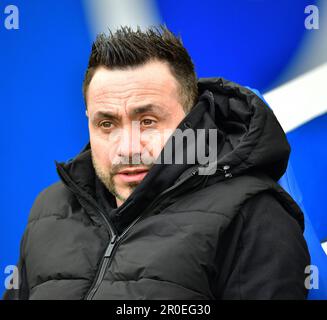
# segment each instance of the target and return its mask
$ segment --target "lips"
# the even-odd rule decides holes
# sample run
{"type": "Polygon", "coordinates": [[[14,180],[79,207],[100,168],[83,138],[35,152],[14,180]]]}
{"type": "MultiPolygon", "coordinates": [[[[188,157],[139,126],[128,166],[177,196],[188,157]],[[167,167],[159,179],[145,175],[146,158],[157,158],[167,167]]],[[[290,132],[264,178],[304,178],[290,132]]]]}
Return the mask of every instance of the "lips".
{"type": "Polygon", "coordinates": [[[119,179],[126,183],[134,182],[138,182],[142,181],[148,172],[150,170],[147,168],[126,168],[126,169],[119,171],[116,175],[119,179]]]}

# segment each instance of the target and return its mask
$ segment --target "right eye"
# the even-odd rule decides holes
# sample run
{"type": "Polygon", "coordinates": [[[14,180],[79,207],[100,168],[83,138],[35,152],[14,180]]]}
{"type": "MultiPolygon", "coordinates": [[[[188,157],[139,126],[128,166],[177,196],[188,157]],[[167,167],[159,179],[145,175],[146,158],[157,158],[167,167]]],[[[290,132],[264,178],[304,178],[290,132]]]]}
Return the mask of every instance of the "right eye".
{"type": "Polygon", "coordinates": [[[112,127],[112,122],[107,120],[101,122],[97,125],[100,127],[105,128],[103,129],[108,129],[112,127]]]}

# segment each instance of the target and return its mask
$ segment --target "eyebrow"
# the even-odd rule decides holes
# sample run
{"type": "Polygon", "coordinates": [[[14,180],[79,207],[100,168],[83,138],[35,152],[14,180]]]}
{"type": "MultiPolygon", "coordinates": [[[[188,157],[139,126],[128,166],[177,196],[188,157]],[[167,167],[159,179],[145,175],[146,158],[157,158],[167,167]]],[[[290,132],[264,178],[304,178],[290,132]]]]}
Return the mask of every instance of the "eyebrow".
{"type": "MultiPolygon", "coordinates": [[[[148,104],[143,106],[137,107],[135,108],[130,111],[130,117],[134,117],[141,114],[149,112],[158,113],[160,116],[164,118],[168,113],[165,109],[157,105],[152,104],[148,104]]],[[[93,117],[93,121],[97,121],[99,119],[104,119],[121,120],[121,116],[116,112],[114,112],[107,110],[100,110],[96,112],[95,113],[93,117]]]]}
{"type": "Polygon", "coordinates": [[[97,121],[99,119],[108,119],[117,120],[121,120],[121,116],[118,115],[117,112],[105,111],[100,110],[96,112],[95,113],[92,120],[95,121],[97,121]]]}
{"type": "Polygon", "coordinates": [[[162,116],[163,116],[167,115],[167,111],[163,108],[157,105],[152,104],[148,104],[143,106],[137,107],[131,110],[130,114],[132,117],[137,115],[149,112],[158,113],[162,116]]]}

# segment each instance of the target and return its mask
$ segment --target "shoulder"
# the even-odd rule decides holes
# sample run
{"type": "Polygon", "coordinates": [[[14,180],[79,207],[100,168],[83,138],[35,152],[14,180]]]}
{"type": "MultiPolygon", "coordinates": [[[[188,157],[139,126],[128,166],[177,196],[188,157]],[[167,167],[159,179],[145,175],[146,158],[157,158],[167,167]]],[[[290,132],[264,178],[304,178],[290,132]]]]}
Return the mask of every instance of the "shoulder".
{"type": "Polygon", "coordinates": [[[301,226],[301,222],[290,208],[288,204],[284,202],[270,190],[267,190],[259,193],[251,197],[244,202],[240,210],[240,214],[244,222],[244,225],[249,227],[252,229],[263,230],[271,230],[272,234],[282,233],[286,236],[290,231],[302,236],[303,231],[301,226]]]}
{"type": "Polygon", "coordinates": [[[66,188],[66,186],[61,182],[63,181],[59,181],[49,186],[40,192],[36,198],[31,209],[28,221],[28,223],[35,221],[48,216],[62,214],[66,211],[67,205],[74,199],[72,192],[66,188]]]}
{"type": "Polygon", "coordinates": [[[235,228],[230,229],[224,240],[224,244],[227,248],[224,253],[229,258],[230,264],[226,271],[228,279],[222,295],[223,299],[302,299],[306,297],[307,291],[304,286],[305,276],[304,270],[310,263],[310,254],[300,226],[298,222],[271,192],[265,191],[255,195],[247,200],[242,207],[238,216],[233,222],[235,228]]]}

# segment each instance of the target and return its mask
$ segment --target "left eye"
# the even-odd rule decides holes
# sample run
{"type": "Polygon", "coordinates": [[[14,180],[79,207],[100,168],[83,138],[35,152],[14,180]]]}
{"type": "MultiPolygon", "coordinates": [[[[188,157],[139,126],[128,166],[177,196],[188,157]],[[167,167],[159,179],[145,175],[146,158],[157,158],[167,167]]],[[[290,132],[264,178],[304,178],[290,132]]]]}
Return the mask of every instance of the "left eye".
{"type": "Polygon", "coordinates": [[[145,126],[149,126],[155,123],[155,121],[151,119],[145,119],[141,121],[141,125],[142,124],[145,126]]]}

